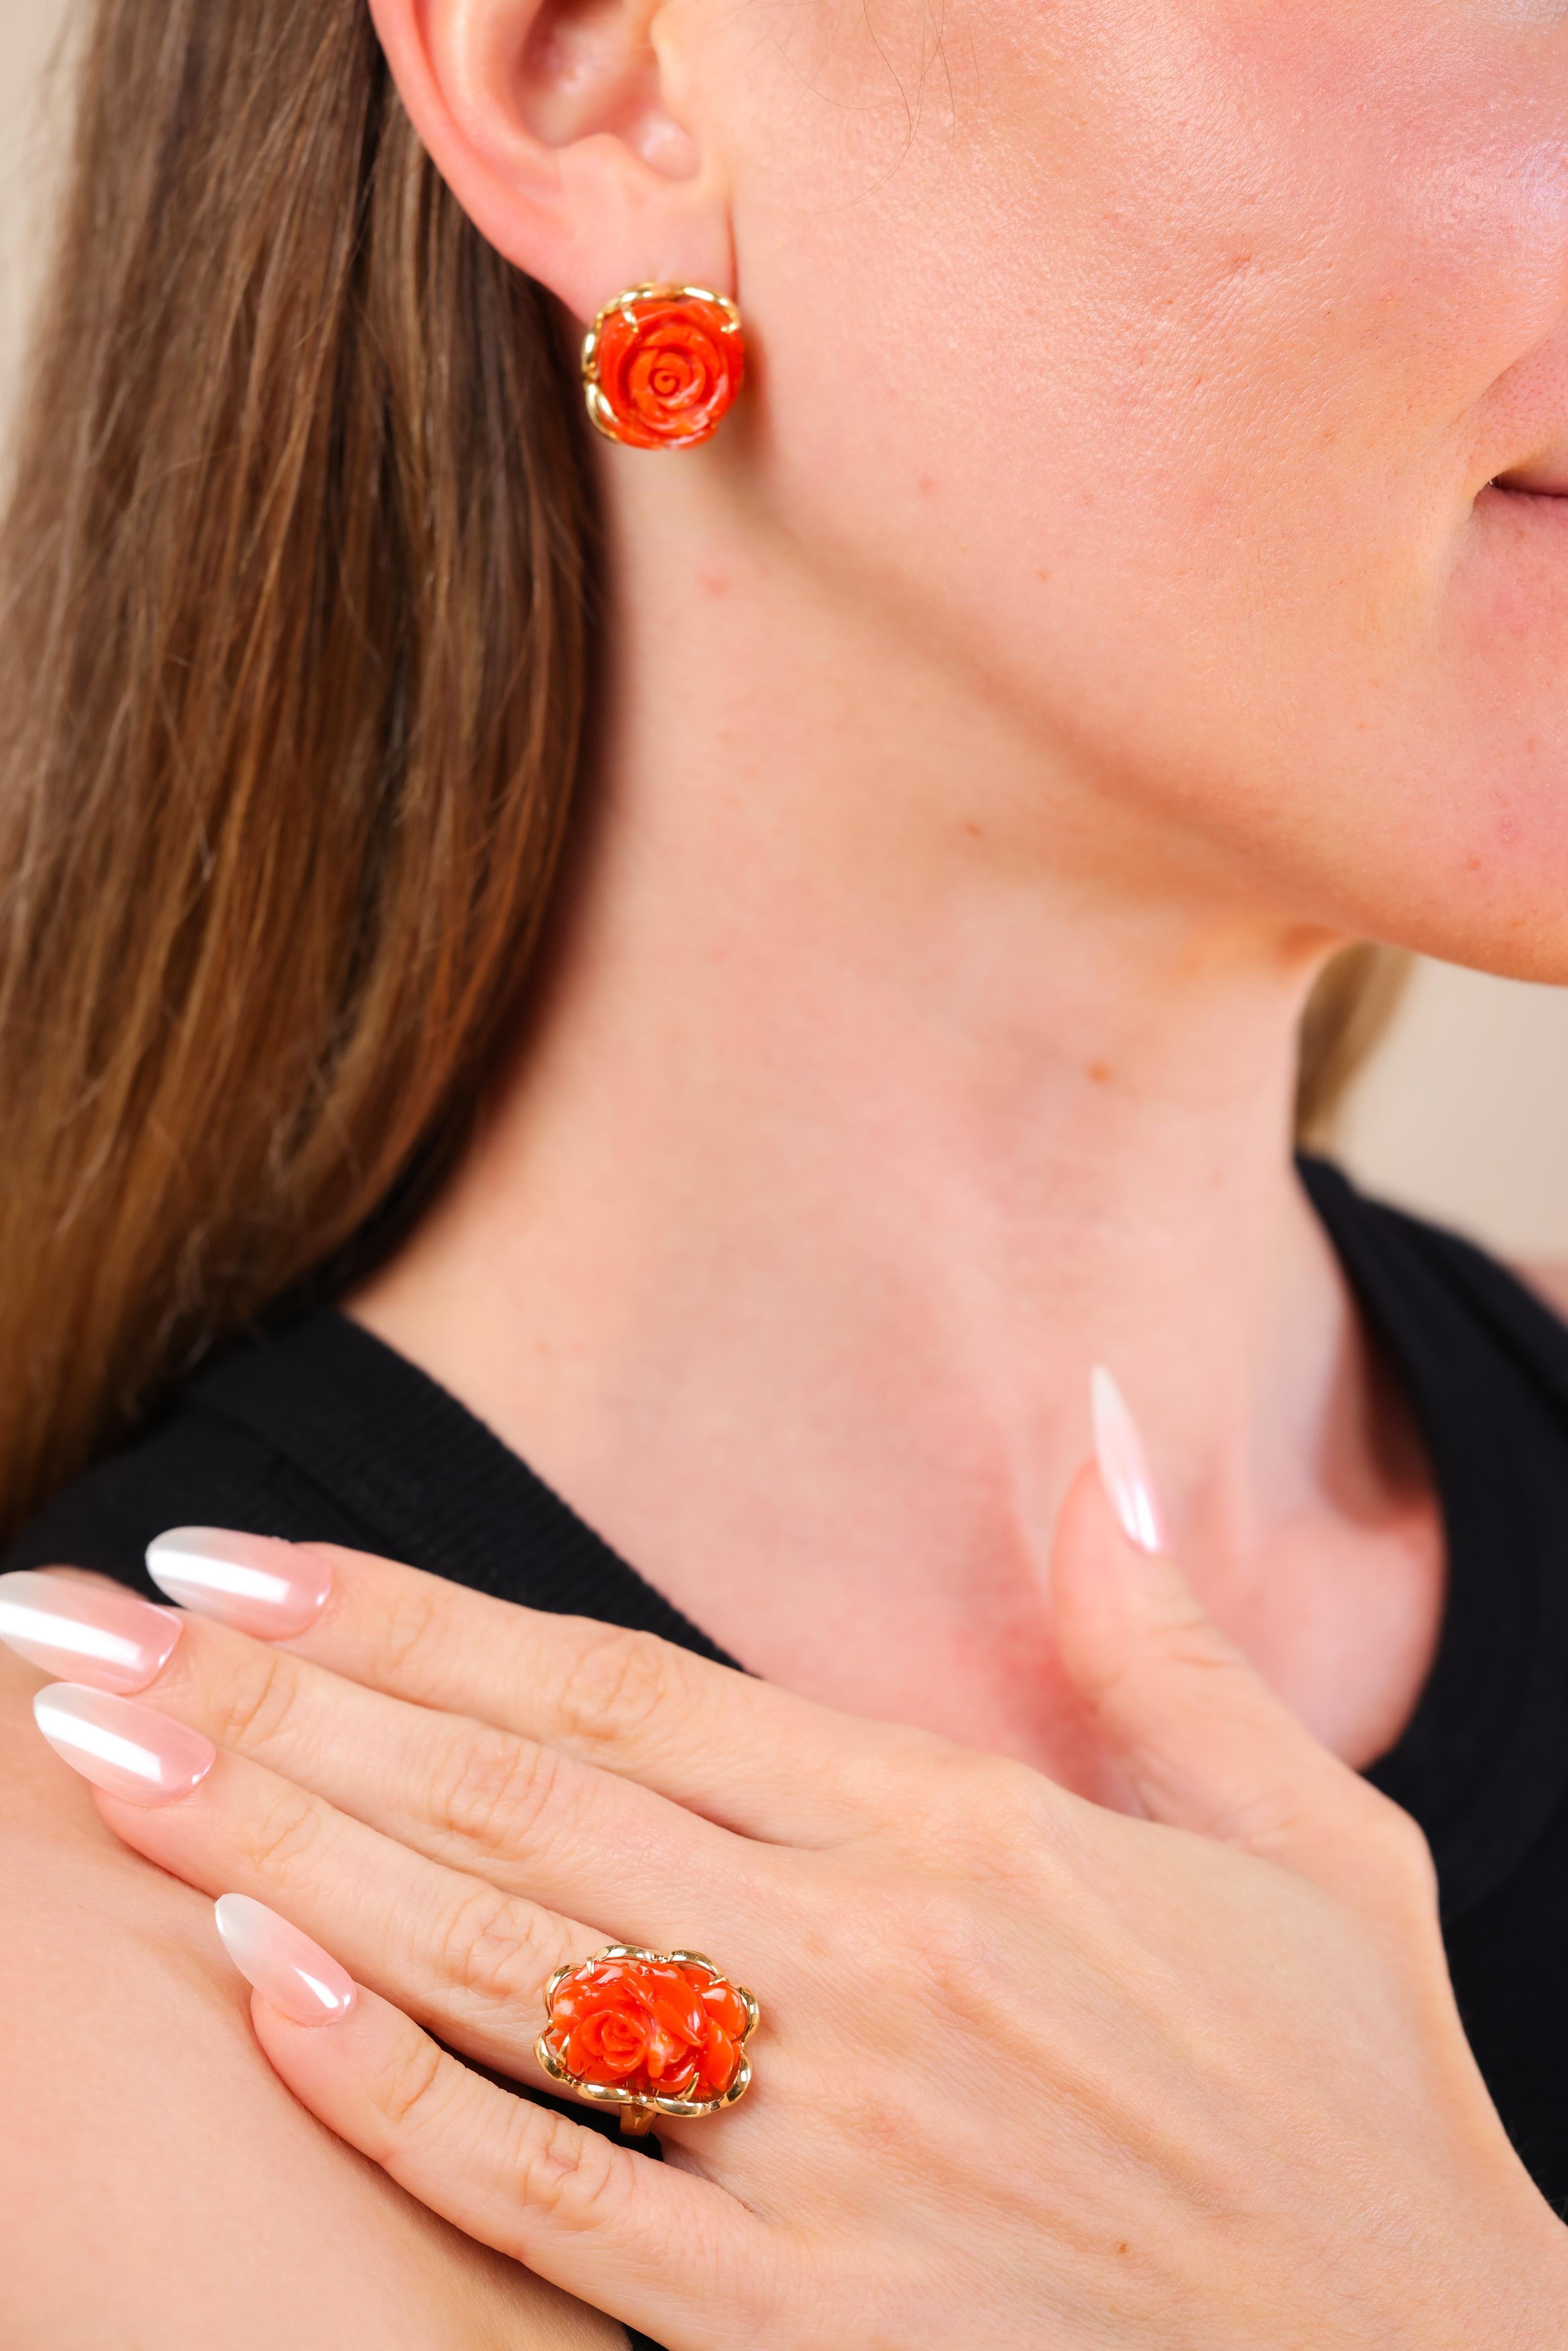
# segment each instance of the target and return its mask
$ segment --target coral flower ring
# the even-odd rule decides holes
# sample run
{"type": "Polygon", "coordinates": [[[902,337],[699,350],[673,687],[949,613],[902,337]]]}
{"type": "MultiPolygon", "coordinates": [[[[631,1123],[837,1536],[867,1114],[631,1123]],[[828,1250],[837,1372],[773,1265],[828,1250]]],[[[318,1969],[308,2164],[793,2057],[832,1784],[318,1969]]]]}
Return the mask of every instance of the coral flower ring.
{"type": "Polygon", "coordinates": [[[645,285],[630,290],[601,311],[584,343],[581,369],[589,415],[602,434],[624,444],[643,449],[695,446],[711,437],[743,384],[746,350],[738,313],[730,300],[702,288],[645,285]]]}
{"type": "Polygon", "coordinates": [[[691,1951],[660,1952],[613,1943],[586,1960],[559,1968],[546,1988],[546,2027],[535,2045],[538,2061],[551,2078],[591,2101],[618,2107],[623,2135],[646,2133],[657,2113],[683,2118],[706,2116],[736,2103],[750,2084],[752,2068],[744,2048],[759,2020],[753,1994],[727,1979],[709,1959],[691,1951]]]}

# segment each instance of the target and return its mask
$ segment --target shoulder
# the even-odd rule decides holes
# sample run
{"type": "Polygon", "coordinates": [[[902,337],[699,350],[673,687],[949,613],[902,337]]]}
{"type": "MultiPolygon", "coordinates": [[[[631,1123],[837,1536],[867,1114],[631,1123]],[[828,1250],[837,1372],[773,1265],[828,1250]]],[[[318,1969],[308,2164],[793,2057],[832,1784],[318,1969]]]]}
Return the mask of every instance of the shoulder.
{"type": "MultiPolygon", "coordinates": [[[[0,1649],[0,2206],[13,2218],[0,2295],[4,2340],[62,2351],[120,2351],[130,2341],[189,2351],[211,2342],[214,2311],[235,2350],[438,2351],[457,2341],[481,2351],[625,2351],[622,2331],[455,2232],[323,2131],[285,2092],[254,2043],[245,1993],[216,1945],[209,1899],[132,1855],[105,1831],[86,1786],[50,1755],[30,1719],[37,1673],[0,1649]]],[[[145,1430],[64,1487],[0,1558],[0,1568],[79,1564],[143,1586],[145,1544],[170,1525],[197,1523],[335,1536],[344,1515],[260,1432],[213,1405],[199,1382],[145,1430]]]]}
{"type": "MultiPolygon", "coordinates": [[[[225,1360],[200,1374],[152,1421],[59,1489],[0,1553],[0,1571],[71,1563],[152,1592],[144,1573],[145,1550],[155,1536],[177,1525],[209,1525],[298,1539],[308,1537],[371,1550],[383,1547],[330,1481],[313,1479],[296,1455],[240,1413],[223,1408],[225,1360]]],[[[283,1366],[277,1377],[287,1387],[289,1367],[283,1366]]]]}
{"type": "Polygon", "coordinates": [[[118,2351],[132,2341],[187,2351],[212,2343],[214,2313],[233,2351],[438,2351],[454,2343],[544,2351],[624,2351],[621,2331],[462,2237],[325,2133],[286,2093],[255,2045],[243,1989],[221,1959],[207,1900],[122,1849],[101,1825],[86,1788],[50,1756],[30,1721],[35,1673],[0,1651],[0,1879],[6,1890],[0,1941],[0,2200],[10,2218],[3,2291],[5,2340],[65,2351],[118,2351]]]}
{"type": "Polygon", "coordinates": [[[280,1465],[249,1433],[183,1405],[152,1428],[95,1463],[56,1492],[0,1554],[0,1571],[69,1563],[142,1585],[144,1552],[153,1536],[174,1524],[243,1525],[265,1510],[280,1465]]]}

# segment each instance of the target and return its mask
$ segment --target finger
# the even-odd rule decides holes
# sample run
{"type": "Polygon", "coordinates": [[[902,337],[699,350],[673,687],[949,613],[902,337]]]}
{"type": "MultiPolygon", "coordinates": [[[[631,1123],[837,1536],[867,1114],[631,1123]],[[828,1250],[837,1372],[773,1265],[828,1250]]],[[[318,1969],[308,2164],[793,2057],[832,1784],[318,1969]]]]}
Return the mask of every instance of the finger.
{"type": "Polygon", "coordinates": [[[644,1633],[522,1608],[398,1563],[339,1548],[193,1529],[160,1537],[148,1550],[149,1573],[172,1599],[262,1638],[287,1638],[293,1648],[350,1679],[417,1703],[468,1715],[642,1783],[686,1808],[757,1838],[807,1845],[833,1844],[885,1812],[899,1752],[915,1736],[836,1714],[644,1633]]]}
{"type": "Polygon", "coordinates": [[[236,1890],[286,1914],[305,1932],[335,1947],[358,1980],[393,1998],[465,2054],[543,2087],[548,2078],[533,2059],[533,2043],[545,2017],[544,1991],[555,1968],[599,1949],[615,1935],[415,1855],[297,1786],[242,1759],[214,1751],[199,1735],[136,1703],[56,1684],[39,1695],[39,1720],[56,1749],[90,1781],[103,1819],[123,1843],[209,1895],[236,1890]]]}
{"type": "MultiPolygon", "coordinates": [[[[682,2351],[717,2351],[753,2336],[768,2246],[767,2228],[721,2189],[673,2165],[652,2162],[552,2111],[515,2096],[468,2071],[387,2001],[363,1991],[333,2022],[304,2023],[259,1991],[251,2002],[256,2037],[277,2073],[310,2112],[424,2203],[472,2237],[521,2262],[576,2297],[682,2351]]],[[[255,1970],[290,2008],[287,1977],[264,1963],[255,1970]]],[[[314,1973],[331,1978],[334,1964],[324,1951],[315,1957],[314,1973]]]]}
{"type": "Polygon", "coordinates": [[[1282,1864],[1348,1899],[1378,1901],[1396,1876],[1402,1894],[1421,1870],[1424,1847],[1412,1822],[1319,1743],[1276,1697],[1201,1608],[1172,1562],[1128,1540],[1093,1464],[1085,1464],[1073,1481],[1059,1519],[1051,1561],[1053,1628],[1061,1661],[1149,1818],[1238,1845],[1282,1864]]]}
{"type": "MultiPolygon", "coordinates": [[[[730,1833],[637,1784],[487,1723],[397,1698],[342,1677],[303,1657],[192,1617],[136,1691],[139,1700],[204,1733],[215,1745],[261,1763],[426,1857],[578,1917],[616,1919],[622,1932],[650,1942],[667,1928],[672,1947],[724,1935],[732,1921],[736,1881],[746,1874],[745,1850],[730,1833]]],[[[147,1610],[162,1642],[172,1612],[147,1610]]],[[[116,1595],[122,1611],[143,1606],[127,1595],[116,1595]]]]}

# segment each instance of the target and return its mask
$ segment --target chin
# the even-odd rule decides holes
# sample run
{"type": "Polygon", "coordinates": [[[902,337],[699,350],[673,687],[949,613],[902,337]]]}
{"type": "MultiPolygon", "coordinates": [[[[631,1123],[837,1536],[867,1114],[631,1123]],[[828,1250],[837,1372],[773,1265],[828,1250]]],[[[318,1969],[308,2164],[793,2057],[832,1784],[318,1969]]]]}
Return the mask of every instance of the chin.
{"type": "Polygon", "coordinates": [[[1554,985],[1568,985],[1568,843],[1559,822],[1550,847],[1536,854],[1517,841],[1501,847],[1478,831],[1475,846],[1426,876],[1406,868],[1402,904],[1386,908],[1385,918],[1366,926],[1374,935],[1433,957],[1514,979],[1554,985]],[[1421,893],[1413,904],[1409,892],[1413,881],[1421,893]]]}
{"type": "MultiPolygon", "coordinates": [[[[1290,837],[1291,860],[1275,870],[1294,909],[1338,936],[1367,938],[1509,978],[1568,986],[1568,684],[1542,709],[1539,673],[1508,712],[1496,694],[1456,707],[1460,678],[1448,678],[1448,706],[1437,726],[1383,730],[1386,758],[1369,766],[1364,752],[1340,764],[1329,745],[1315,776],[1323,794],[1314,799],[1311,777],[1297,779],[1306,819],[1290,837]],[[1516,715],[1521,707],[1541,712],[1539,727],[1516,715]]],[[[1434,684],[1427,705],[1444,698],[1434,684]]]]}

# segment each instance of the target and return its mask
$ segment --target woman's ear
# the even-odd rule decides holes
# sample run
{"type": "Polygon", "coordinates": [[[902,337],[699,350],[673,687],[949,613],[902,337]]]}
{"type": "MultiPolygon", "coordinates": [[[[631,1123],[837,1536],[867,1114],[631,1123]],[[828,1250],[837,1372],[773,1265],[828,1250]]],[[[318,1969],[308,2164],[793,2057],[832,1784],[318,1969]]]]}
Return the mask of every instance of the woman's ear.
{"type": "Polygon", "coordinates": [[[695,9],[657,0],[371,0],[372,16],[405,109],[437,168],[481,233],[508,259],[546,286],[581,321],[635,283],[670,281],[732,292],[733,257],[727,195],[714,154],[706,153],[684,109],[689,67],[675,24],[691,25],[695,9]]]}

